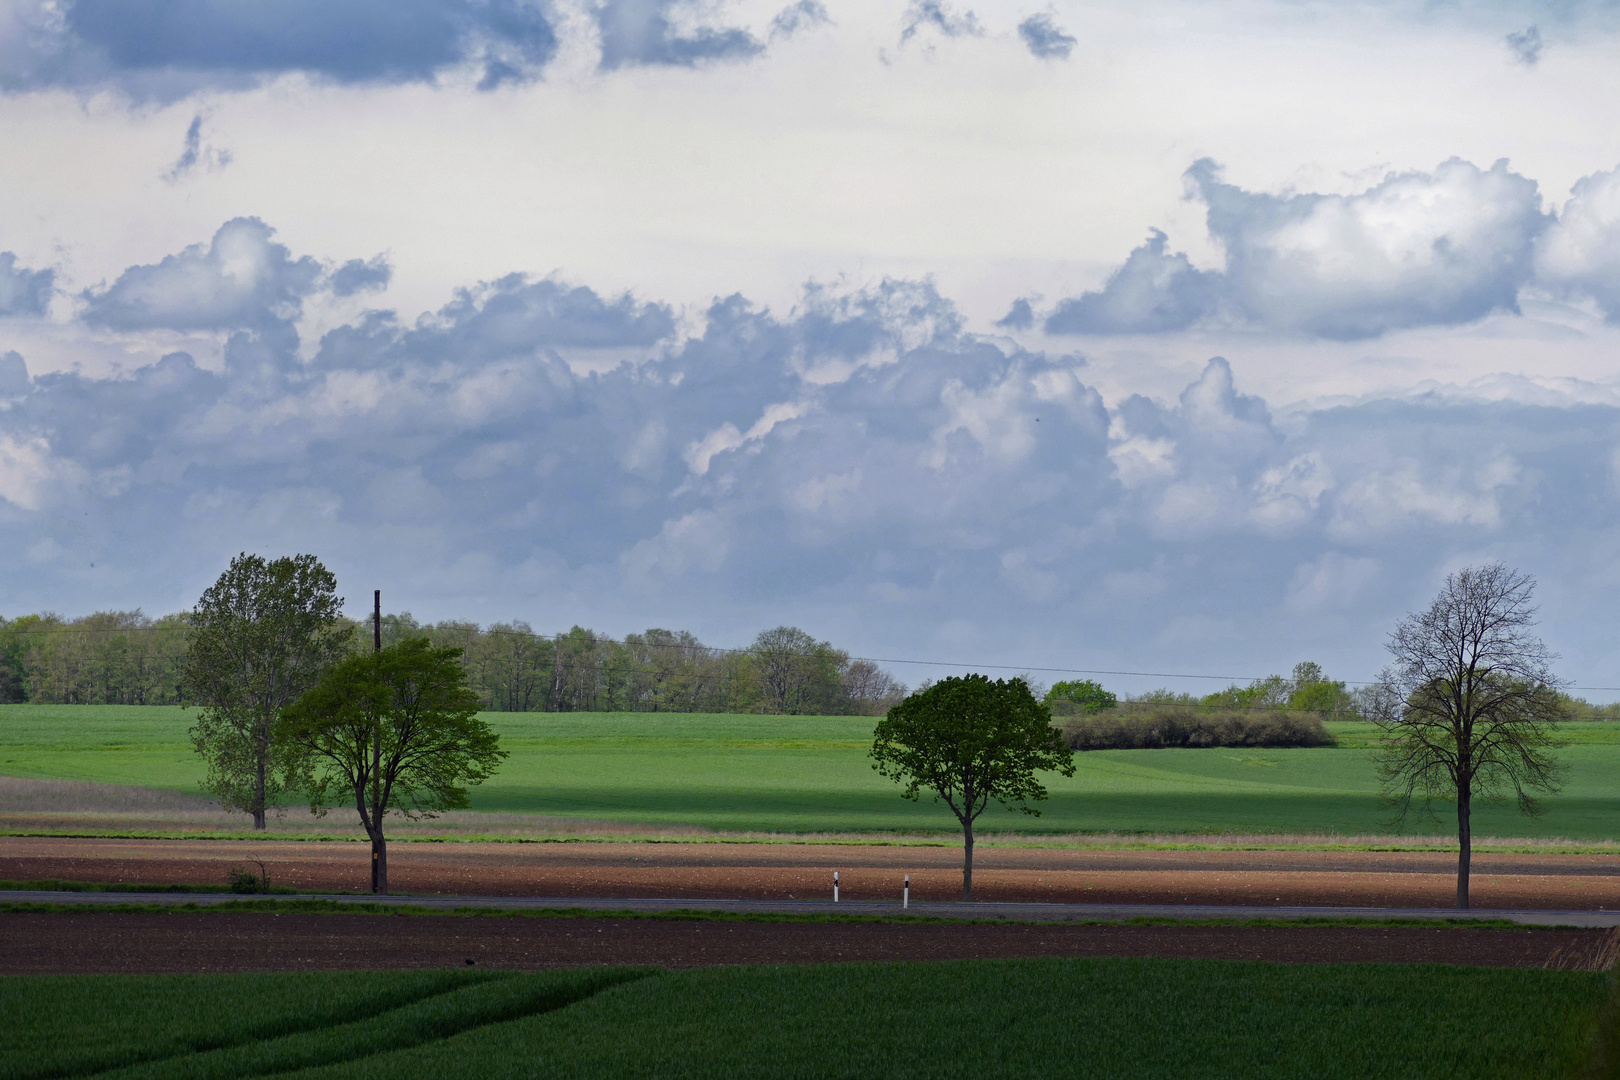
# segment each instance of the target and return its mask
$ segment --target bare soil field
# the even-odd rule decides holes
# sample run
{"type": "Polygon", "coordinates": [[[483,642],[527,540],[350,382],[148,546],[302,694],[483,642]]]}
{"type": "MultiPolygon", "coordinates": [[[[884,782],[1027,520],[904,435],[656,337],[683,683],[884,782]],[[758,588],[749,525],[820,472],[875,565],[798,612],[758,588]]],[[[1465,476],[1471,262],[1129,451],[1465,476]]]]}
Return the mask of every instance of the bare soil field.
{"type": "MultiPolygon", "coordinates": [[[[961,850],[949,847],[720,843],[418,843],[389,845],[390,882],[393,892],[447,895],[628,898],[830,899],[832,871],[839,870],[843,898],[850,900],[898,899],[904,874],[910,874],[914,900],[949,900],[961,895],[961,850]]],[[[1423,852],[1195,851],[993,848],[975,854],[975,899],[994,901],[1423,907],[1449,906],[1454,900],[1455,855],[1423,852]]],[[[217,841],[0,837],[0,879],[15,881],[56,879],[100,883],[223,885],[229,869],[261,860],[275,885],[299,890],[364,892],[369,888],[369,849],[361,842],[217,841]]],[[[1620,909],[1620,855],[1488,853],[1475,855],[1471,897],[1478,908],[1620,909]]]]}
{"type": "Polygon", "coordinates": [[[520,970],[619,964],[682,967],[733,964],[957,959],[1047,956],[1136,956],[1237,959],[1282,962],[1425,962],[1489,966],[1587,966],[1605,952],[1606,931],[1380,927],[1070,926],[994,924],[793,923],[655,919],[352,915],[348,914],[156,913],[0,913],[0,974],[198,972],[391,969],[473,965],[520,970]]]}

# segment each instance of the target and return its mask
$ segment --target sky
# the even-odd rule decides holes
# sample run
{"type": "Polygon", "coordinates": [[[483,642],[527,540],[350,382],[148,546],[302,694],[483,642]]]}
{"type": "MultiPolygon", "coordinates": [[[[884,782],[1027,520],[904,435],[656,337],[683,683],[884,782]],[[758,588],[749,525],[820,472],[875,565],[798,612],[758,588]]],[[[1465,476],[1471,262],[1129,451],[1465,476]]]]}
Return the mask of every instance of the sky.
{"type": "MultiPolygon", "coordinates": [[[[1459,567],[1500,560],[1538,579],[1542,632],[1564,677],[1595,701],[1620,694],[1620,310],[1620,4],[1590,2],[1087,2],[891,0],[0,0],[0,614],[186,609],[239,552],[319,555],[359,615],[373,590],[421,620],[526,621],[538,631],[689,629],[714,646],[742,646],[771,625],[795,625],[861,656],[985,669],[1102,671],[1110,688],[1206,690],[1316,661],[1341,680],[1375,679],[1389,631],[1459,567]]],[[[951,668],[890,664],[909,683],[951,668]]]]}

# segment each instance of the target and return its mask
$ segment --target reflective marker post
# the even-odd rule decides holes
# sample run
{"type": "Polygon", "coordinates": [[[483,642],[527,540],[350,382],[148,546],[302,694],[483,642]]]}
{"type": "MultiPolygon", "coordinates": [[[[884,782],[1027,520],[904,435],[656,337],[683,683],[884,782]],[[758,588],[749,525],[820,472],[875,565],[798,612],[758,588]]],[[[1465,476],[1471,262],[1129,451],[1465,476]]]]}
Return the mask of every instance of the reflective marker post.
{"type": "Polygon", "coordinates": [[[839,902],[839,874],[836,870],[834,873],[833,892],[833,902],[839,902]]]}
{"type": "Polygon", "coordinates": [[[904,881],[903,896],[902,905],[903,909],[909,907],[909,874],[906,874],[904,881]]]}

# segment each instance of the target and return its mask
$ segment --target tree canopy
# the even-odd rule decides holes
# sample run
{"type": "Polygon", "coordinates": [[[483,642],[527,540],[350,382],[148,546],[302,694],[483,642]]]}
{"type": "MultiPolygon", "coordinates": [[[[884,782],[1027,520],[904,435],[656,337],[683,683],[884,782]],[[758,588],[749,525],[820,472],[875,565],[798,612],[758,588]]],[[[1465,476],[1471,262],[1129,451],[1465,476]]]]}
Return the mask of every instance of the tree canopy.
{"type": "Polygon", "coordinates": [[[352,801],[372,845],[375,892],[388,892],[384,818],[391,811],[413,818],[468,806],[467,786],[488,778],[506,755],[493,731],[477,717],[479,697],[469,688],[459,649],[435,647],[425,639],[408,639],[374,652],[354,654],[333,667],[285,713],[278,739],[309,797],[312,812],[323,815],[330,805],[352,801]]]}
{"type": "Polygon", "coordinates": [[[1065,702],[1082,714],[1092,714],[1118,706],[1117,696],[1094,681],[1088,680],[1058,681],[1046,693],[1044,700],[1049,707],[1065,702]]]}
{"type": "Polygon", "coordinates": [[[251,813],[255,829],[265,829],[266,810],[277,803],[285,788],[285,770],[278,758],[274,732],[282,710],[296,700],[350,645],[353,630],[340,619],[343,600],[336,595],[336,579],[313,554],[270,559],[244,553],[234,558],[212,587],[206,590],[189,616],[190,630],[184,674],[187,697],[202,709],[191,735],[195,750],[208,762],[204,787],[227,805],[251,813]]]}
{"type": "Polygon", "coordinates": [[[925,788],[946,804],[962,826],[964,839],[964,899],[972,899],[973,824],[992,800],[1035,816],[1040,811],[1028,803],[1044,800],[1048,792],[1035,776],[1038,770],[1054,770],[1067,777],[1075,774],[1072,752],[1052,725],[1049,707],[1036,700],[1023,679],[997,680],[974,674],[947,678],[913,694],[894,706],[876,727],[870,756],[878,773],[904,785],[901,797],[917,801],[925,788]]]}

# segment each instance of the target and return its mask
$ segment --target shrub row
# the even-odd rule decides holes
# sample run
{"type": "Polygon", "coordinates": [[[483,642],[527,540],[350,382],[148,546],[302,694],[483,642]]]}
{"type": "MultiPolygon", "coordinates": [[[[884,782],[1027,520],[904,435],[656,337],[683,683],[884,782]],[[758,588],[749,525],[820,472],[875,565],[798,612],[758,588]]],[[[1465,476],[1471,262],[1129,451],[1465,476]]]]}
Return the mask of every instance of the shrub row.
{"type": "Polygon", "coordinates": [[[1065,740],[1072,749],[1080,750],[1188,747],[1320,747],[1338,744],[1317,713],[1276,710],[1259,711],[1209,710],[1193,706],[1155,704],[1142,706],[1124,705],[1095,714],[1065,719],[1061,724],[1065,740]]]}

